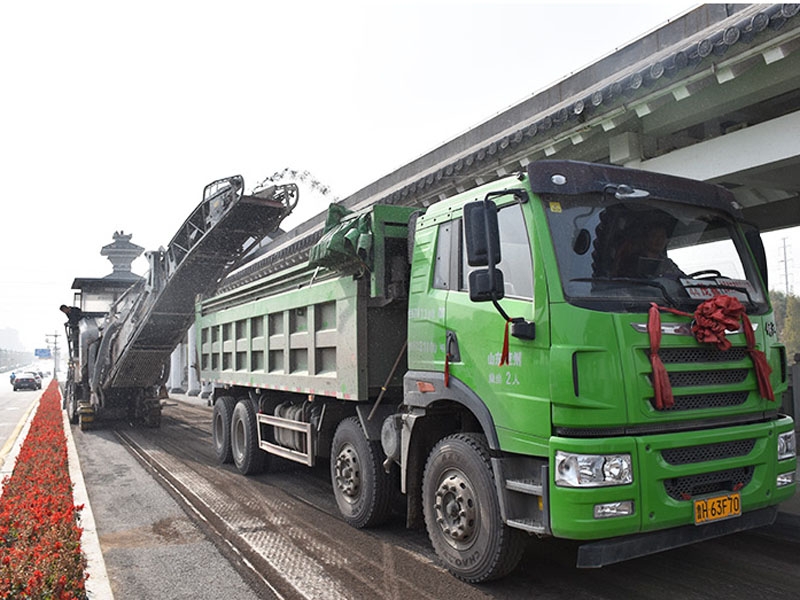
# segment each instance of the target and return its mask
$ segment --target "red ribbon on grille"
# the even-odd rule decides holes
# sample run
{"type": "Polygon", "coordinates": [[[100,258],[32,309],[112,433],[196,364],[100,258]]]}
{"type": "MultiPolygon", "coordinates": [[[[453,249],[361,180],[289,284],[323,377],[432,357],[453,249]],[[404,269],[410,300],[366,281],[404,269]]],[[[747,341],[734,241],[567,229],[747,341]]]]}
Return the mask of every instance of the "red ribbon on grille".
{"type": "Polygon", "coordinates": [[[650,360],[653,372],[652,376],[654,392],[655,406],[658,411],[667,408],[671,408],[674,404],[674,399],[667,371],[660,358],[659,354],[661,339],[661,326],[660,311],[665,311],[686,316],[692,315],[666,307],[662,307],[652,302],[648,316],[648,330],[650,346],[650,360]]]}
{"type": "Polygon", "coordinates": [[[648,316],[648,330],[650,345],[650,359],[653,372],[653,380],[655,407],[659,410],[672,407],[675,403],[667,371],[659,355],[661,336],[660,311],[695,318],[691,330],[700,343],[714,343],[721,351],[727,351],[732,345],[725,335],[725,330],[739,330],[741,320],[747,343],[747,351],[754,365],[760,395],[774,402],[774,395],[769,378],[771,371],[764,353],[755,348],[755,338],[752,326],[743,306],[736,298],[726,295],[718,295],[700,304],[693,314],[651,303],[648,316]]]}
{"type": "Polygon", "coordinates": [[[775,401],[774,393],[770,381],[769,376],[772,370],[768,363],[764,352],[755,348],[755,338],[752,326],[747,315],[743,313],[742,317],[747,344],[747,351],[754,365],[759,389],[761,396],[771,401],[775,401]]]}
{"type": "Polygon", "coordinates": [[[745,312],[744,306],[736,298],[726,295],[718,295],[700,304],[695,311],[692,331],[699,342],[704,343],[713,343],[722,351],[727,351],[732,345],[725,335],[726,330],[734,331],[739,328],[741,319],[745,312]]]}

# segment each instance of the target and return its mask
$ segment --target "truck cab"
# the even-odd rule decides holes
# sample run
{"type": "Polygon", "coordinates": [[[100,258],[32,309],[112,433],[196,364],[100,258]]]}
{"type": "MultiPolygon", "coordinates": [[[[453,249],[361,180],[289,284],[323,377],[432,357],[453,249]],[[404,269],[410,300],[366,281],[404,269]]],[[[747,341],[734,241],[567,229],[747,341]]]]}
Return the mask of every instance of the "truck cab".
{"type": "MultiPolygon", "coordinates": [[[[674,177],[607,166],[563,161],[530,163],[526,172],[431,206],[416,224],[409,301],[409,368],[405,380],[407,414],[402,465],[419,464],[431,447],[422,440],[439,440],[471,430],[484,437],[504,526],[531,533],[580,540],[604,540],[584,545],[578,557],[580,566],[599,566],[709,537],[769,523],[775,518],[776,505],[795,493],[794,431],[791,419],[779,414],[779,397],[787,388],[785,349],[778,341],[766,290],[766,270],[756,235],[745,236],[740,213],[731,195],[719,187],[674,177]],[[717,337],[697,338],[698,306],[705,308],[717,337]],[[722,298],[722,305],[740,305],[746,315],[728,321],[714,299],[722,298]],[[656,393],[654,359],[663,364],[667,379],[656,393]]],[[[462,565],[476,555],[472,536],[452,537],[460,521],[446,516],[463,512],[471,497],[482,495],[477,477],[457,476],[471,491],[461,496],[448,493],[448,478],[458,471],[457,461],[443,460],[438,481],[406,477],[405,490],[420,489],[430,537],[451,570],[469,573],[462,565]]],[[[434,447],[427,466],[438,464],[434,447]]],[[[437,455],[453,454],[445,443],[437,455]]]]}

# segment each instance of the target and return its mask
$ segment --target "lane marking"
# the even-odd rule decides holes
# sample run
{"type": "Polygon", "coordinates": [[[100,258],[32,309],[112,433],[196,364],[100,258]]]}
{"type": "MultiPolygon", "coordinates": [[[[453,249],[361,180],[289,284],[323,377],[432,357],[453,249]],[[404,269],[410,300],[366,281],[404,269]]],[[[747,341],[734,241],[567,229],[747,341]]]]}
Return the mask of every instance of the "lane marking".
{"type": "Polygon", "coordinates": [[[13,466],[22,444],[26,436],[21,436],[22,430],[25,429],[27,433],[34,410],[38,406],[41,395],[30,404],[0,451],[0,471],[4,476],[7,470],[9,475],[13,470],[13,466]],[[13,457],[11,469],[9,470],[5,468],[5,462],[9,455],[13,457]]]}

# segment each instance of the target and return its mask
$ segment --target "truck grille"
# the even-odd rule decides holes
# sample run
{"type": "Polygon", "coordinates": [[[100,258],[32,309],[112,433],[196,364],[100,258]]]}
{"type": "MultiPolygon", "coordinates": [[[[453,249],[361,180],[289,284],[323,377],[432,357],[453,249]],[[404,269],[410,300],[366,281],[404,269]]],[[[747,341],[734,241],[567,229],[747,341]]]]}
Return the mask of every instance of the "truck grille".
{"type": "MultiPolygon", "coordinates": [[[[721,408],[742,405],[747,400],[748,392],[744,391],[726,392],[706,394],[684,395],[682,396],[674,395],[674,399],[675,403],[672,407],[663,409],[663,411],[680,411],[713,408],[721,408]]],[[[651,403],[655,409],[655,398],[650,398],[651,403]]]]}
{"type": "MultiPolygon", "coordinates": [[[[735,390],[703,394],[682,394],[687,388],[705,386],[734,386],[738,387],[746,381],[751,370],[746,347],[735,347],[723,352],[714,346],[695,348],[662,348],[658,353],[664,365],[672,365],[679,369],[681,365],[711,364],[724,362],[733,363],[747,361],[746,366],[726,369],[722,368],[686,371],[671,369],[668,373],[669,381],[676,404],[664,411],[680,411],[704,409],[727,408],[744,404],[748,397],[748,390],[735,390]]],[[[654,400],[651,396],[650,401],[655,408],[654,400]]],[[[653,380],[649,377],[651,386],[653,380]]]]}
{"type": "Polygon", "coordinates": [[[683,465],[744,456],[750,453],[753,449],[755,445],[755,439],[745,439],[727,442],[682,448],[666,449],[662,451],[662,456],[667,463],[671,465],[683,465]]]}
{"type": "Polygon", "coordinates": [[[752,478],[754,470],[753,466],[749,466],[708,473],[669,479],[664,481],[665,490],[670,497],[676,500],[688,500],[695,496],[724,491],[733,491],[741,489],[749,483],[752,478]]]}
{"type": "MultiPolygon", "coordinates": [[[[696,363],[725,362],[735,362],[744,360],[747,356],[746,347],[731,348],[726,351],[722,351],[715,347],[705,347],[701,348],[663,348],[658,352],[663,364],[696,363]]],[[[644,352],[649,355],[649,349],[644,352]]]]}
{"type": "Polygon", "coordinates": [[[672,387],[682,387],[712,385],[727,385],[741,383],[746,379],[748,373],[748,369],[735,369],[731,370],[699,371],[669,373],[669,380],[672,387]]]}

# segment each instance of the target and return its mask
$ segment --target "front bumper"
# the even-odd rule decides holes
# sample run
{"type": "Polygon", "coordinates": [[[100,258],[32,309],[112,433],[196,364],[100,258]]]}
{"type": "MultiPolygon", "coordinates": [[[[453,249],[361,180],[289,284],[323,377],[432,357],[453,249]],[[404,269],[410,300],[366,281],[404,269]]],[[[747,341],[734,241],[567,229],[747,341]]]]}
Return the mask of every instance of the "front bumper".
{"type": "Polygon", "coordinates": [[[688,525],[666,530],[620,537],[584,544],[579,547],[576,567],[582,568],[596,568],[692,544],[735,533],[770,525],[775,522],[778,511],[777,505],[743,514],[739,518],[722,521],[702,526],[688,525]]]}
{"type": "MultiPolygon", "coordinates": [[[[794,426],[789,417],[775,420],[731,427],[662,434],[605,438],[551,438],[550,473],[556,451],[592,454],[629,453],[633,463],[633,484],[599,488],[568,488],[556,486],[551,480],[549,488],[550,524],[553,536],[575,540],[600,540],[683,528],[737,531],[737,522],[746,525],[749,513],[772,507],[794,495],[796,484],[780,487],[776,485],[776,475],[796,470],[796,458],[777,461],[777,435],[794,426]],[[728,492],[738,492],[741,496],[741,515],[724,523],[720,521],[699,525],[694,525],[694,500],[728,492]],[[604,519],[595,519],[594,508],[597,504],[633,501],[634,514],[604,519]]],[[[672,541],[662,549],[676,546],[672,541]]],[[[704,533],[697,532],[698,539],[703,539],[704,533]]]]}

